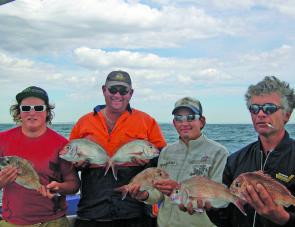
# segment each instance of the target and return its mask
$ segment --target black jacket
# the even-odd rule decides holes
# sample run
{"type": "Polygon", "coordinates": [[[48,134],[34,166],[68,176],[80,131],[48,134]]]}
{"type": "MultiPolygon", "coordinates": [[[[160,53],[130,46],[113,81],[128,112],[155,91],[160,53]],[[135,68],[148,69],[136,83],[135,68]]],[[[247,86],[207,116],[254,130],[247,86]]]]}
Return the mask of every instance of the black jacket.
{"type": "Polygon", "coordinates": [[[128,196],[123,200],[120,192],[117,192],[113,189],[128,184],[133,177],[140,172],[149,166],[154,164],[150,163],[148,166],[122,167],[118,170],[118,180],[115,179],[110,169],[104,177],[105,168],[86,168],[81,171],[81,197],[84,197],[79,201],[77,214],[80,219],[89,220],[105,220],[126,219],[143,217],[148,215],[148,205],[138,201],[128,196]]]}
{"type": "MultiPolygon", "coordinates": [[[[294,196],[295,194],[295,141],[289,137],[288,131],[285,134],[282,140],[276,148],[268,155],[267,160],[261,148],[261,144],[259,140],[245,147],[229,156],[223,174],[223,183],[230,186],[234,179],[238,177],[242,173],[262,170],[287,187],[294,196]]],[[[213,209],[207,212],[210,219],[214,224],[220,227],[253,227],[253,222],[255,210],[248,205],[243,206],[248,216],[244,216],[232,203],[227,208],[217,209],[213,209]]],[[[276,227],[280,226],[257,214],[256,215],[255,227],[276,227]]],[[[285,227],[295,227],[295,206],[291,206],[285,209],[290,213],[290,218],[285,227]]]]}

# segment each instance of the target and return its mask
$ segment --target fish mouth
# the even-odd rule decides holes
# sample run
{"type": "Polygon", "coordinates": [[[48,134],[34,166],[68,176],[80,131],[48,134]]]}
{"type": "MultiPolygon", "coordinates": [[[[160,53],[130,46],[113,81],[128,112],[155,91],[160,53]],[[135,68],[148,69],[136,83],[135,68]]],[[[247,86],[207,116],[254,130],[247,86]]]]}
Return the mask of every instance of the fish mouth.
{"type": "Polygon", "coordinates": [[[65,155],[66,155],[67,151],[66,152],[63,148],[60,152],[59,150],[59,156],[61,156],[61,157],[65,155]]]}

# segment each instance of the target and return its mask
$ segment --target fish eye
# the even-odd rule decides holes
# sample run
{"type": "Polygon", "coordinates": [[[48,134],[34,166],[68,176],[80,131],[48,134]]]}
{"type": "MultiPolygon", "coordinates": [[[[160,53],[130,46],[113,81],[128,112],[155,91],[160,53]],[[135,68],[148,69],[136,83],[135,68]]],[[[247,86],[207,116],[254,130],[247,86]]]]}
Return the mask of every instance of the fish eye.
{"type": "Polygon", "coordinates": [[[236,187],[240,187],[240,182],[236,182],[235,185],[236,187]]]}

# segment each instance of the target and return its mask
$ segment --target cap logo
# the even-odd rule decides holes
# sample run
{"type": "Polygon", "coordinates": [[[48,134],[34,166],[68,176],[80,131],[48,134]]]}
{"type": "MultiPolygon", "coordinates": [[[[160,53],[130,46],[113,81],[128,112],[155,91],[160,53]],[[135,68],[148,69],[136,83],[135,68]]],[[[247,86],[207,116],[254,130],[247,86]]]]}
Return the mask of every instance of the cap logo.
{"type": "Polygon", "coordinates": [[[117,73],[114,79],[118,81],[125,81],[125,79],[122,73],[117,73]]]}

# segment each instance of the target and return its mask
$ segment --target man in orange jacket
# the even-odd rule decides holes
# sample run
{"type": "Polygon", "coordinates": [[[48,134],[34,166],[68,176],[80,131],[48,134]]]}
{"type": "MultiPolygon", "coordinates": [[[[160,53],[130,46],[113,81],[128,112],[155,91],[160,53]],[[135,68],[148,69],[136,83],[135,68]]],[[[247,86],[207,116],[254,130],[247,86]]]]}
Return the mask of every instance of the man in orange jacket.
{"type": "MultiPolygon", "coordinates": [[[[118,148],[131,141],[137,139],[147,140],[156,146],[158,149],[162,149],[166,144],[165,140],[159,126],[154,118],[143,112],[130,107],[129,102],[133,94],[132,84],[129,74],[123,71],[112,71],[107,77],[105,84],[101,87],[105,98],[105,105],[99,105],[95,107],[93,111],[81,117],[75,125],[70,135],[70,139],[90,137],[103,147],[110,157],[114,155],[118,148]]],[[[81,179],[82,183],[81,192],[81,198],[78,206],[77,219],[75,223],[75,227],[107,227],[118,226],[123,227],[127,226],[138,227],[152,226],[150,218],[148,214],[146,205],[128,196],[123,201],[120,194],[113,189],[123,185],[128,184],[133,177],[144,169],[153,164],[142,160],[135,160],[140,165],[129,167],[122,167],[119,172],[118,180],[115,180],[110,170],[104,177],[104,169],[83,167],[81,173],[81,179]]]]}

